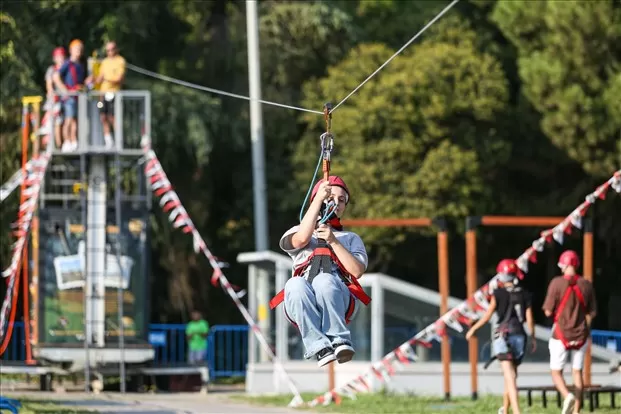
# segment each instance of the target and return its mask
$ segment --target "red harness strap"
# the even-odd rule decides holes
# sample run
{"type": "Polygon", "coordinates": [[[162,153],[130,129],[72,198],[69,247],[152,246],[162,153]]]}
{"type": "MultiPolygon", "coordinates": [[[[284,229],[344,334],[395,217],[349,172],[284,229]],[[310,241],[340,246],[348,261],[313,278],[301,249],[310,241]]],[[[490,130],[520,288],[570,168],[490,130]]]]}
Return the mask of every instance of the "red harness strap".
{"type": "MultiPolygon", "coordinates": [[[[347,271],[333,251],[328,247],[317,247],[307,260],[296,268],[294,270],[292,277],[300,277],[310,265],[313,272],[313,264],[316,267],[326,259],[331,259],[337,266],[343,280],[347,286],[351,294],[349,303],[345,317],[346,323],[349,323],[352,315],[355,309],[355,298],[361,301],[365,306],[369,304],[371,299],[366,293],[356,278],[347,271]]],[[[284,288],[269,301],[270,309],[274,309],[284,301],[284,288]]],[[[289,317],[287,318],[295,325],[289,317]]]]}
{"type": "Polygon", "coordinates": [[[68,86],[67,89],[73,91],[81,89],[82,85],[78,83],[80,82],[79,81],[76,68],[75,63],[70,61],[68,66],[69,72],[70,72],[73,79],[74,86],[68,86]]]}
{"type": "Polygon", "coordinates": [[[564,308],[572,293],[575,294],[582,309],[586,312],[586,304],[582,293],[576,284],[578,276],[573,276],[569,278],[569,284],[559,305],[555,314],[554,320],[555,328],[555,332],[557,336],[567,350],[577,350],[582,348],[586,340],[574,341],[569,342],[563,334],[558,322],[564,308]]]}

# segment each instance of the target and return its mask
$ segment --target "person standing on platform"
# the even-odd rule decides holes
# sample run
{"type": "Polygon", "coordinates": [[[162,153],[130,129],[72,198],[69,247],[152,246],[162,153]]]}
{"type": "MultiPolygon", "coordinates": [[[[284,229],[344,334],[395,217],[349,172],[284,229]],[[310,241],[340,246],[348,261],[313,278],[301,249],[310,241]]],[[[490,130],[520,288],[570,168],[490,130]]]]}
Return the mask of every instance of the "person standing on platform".
{"type": "MultiPolygon", "coordinates": [[[[114,124],[114,109],[115,93],[121,90],[125,75],[126,69],[126,61],[119,53],[117,45],[114,41],[110,41],[105,44],[106,55],[101,64],[98,75],[93,83],[100,85],[99,89],[103,94],[98,103],[98,107],[100,111],[100,119],[102,123],[105,144],[108,149],[114,146],[113,132],[114,124]]],[[[86,83],[91,83],[92,79],[89,77],[86,83]]]]}
{"type": "Polygon", "coordinates": [[[62,94],[74,93],[74,95],[62,97],[64,120],[63,128],[63,140],[62,151],[67,152],[71,152],[78,149],[77,134],[77,122],[78,100],[75,94],[83,89],[86,75],[85,68],[81,60],[83,49],[83,42],[75,38],[69,45],[70,55],[70,59],[64,62],[62,66],[53,74],[54,83],[62,94]]]}

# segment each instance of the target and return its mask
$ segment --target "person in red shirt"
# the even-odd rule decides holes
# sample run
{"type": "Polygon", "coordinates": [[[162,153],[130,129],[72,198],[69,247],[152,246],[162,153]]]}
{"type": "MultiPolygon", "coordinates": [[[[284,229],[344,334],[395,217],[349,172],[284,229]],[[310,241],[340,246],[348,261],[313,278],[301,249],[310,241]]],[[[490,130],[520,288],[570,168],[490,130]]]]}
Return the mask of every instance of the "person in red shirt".
{"type": "Polygon", "coordinates": [[[547,317],[554,317],[554,323],[549,343],[551,375],[555,386],[564,398],[562,413],[579,413],[583,385],[582,372],[591,323],[596,314],[596,301],[592,284],[577,273],[577,269],[580,264],[578,254],[570,249],[561,254],[558,264],[564,275],[555,277],[549,284],[547,294],[542,307],[547,317]],[[572,355],[572,372],[576,395],[569,392],[562,374],[563,368],[571,351],[572,355]]]}

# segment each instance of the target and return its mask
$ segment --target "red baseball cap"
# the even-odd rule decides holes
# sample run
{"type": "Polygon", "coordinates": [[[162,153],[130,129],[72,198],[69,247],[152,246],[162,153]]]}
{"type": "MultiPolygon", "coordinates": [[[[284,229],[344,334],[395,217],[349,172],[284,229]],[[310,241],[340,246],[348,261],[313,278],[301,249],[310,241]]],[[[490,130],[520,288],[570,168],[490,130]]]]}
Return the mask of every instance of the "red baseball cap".
{"type": "Polygon", "coordinates": [[[65,57],[66,55],[65,51],[63,47],[56,47],[53,51],[52,57],[61,56],[65,57]]]}

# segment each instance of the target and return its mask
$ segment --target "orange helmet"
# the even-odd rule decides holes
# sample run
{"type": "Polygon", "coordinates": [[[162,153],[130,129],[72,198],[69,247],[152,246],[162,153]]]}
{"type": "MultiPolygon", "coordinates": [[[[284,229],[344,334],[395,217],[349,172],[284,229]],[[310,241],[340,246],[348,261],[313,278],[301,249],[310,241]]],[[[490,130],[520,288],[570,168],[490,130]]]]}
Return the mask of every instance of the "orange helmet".
{"type": "Polygon", "coordinates": [[[70,42],[69,47],[70,49],[74,47],[75,46],[83,46],[83,42],[82,41],[78,39],[75,39],[70,42]]]}
{"type": "Polygon", "coordinates": [[[516,264],[514,259],[502,259],[498,264],[496,270],[497,273],[503,275],[514,275],[521,279],[525,276],[516,264]]]}
{"type": "MultiPolygon", "coordinates": [[[[347,202],[349,201],[350,195],[349,189],[342,178],[338,176],[329,176],[328,182],[329,180],[330,185],[335,186],[341,187],[342,188],[346,191],[347,195],[347,202]]],[[[314,199],[314,198],[318,191],[320,185],[323,180],[323,179],[318,182],[315,185],[312,191],[311,200],[314,199]]]]}
{"type": "Polygon", "coordinates": [[[578,267],[580,264],[580,260],[578,255],[575,251],[571,250],[566,250],[559,256],[558,266],[562,269],[568,266],[578,267]]]}

